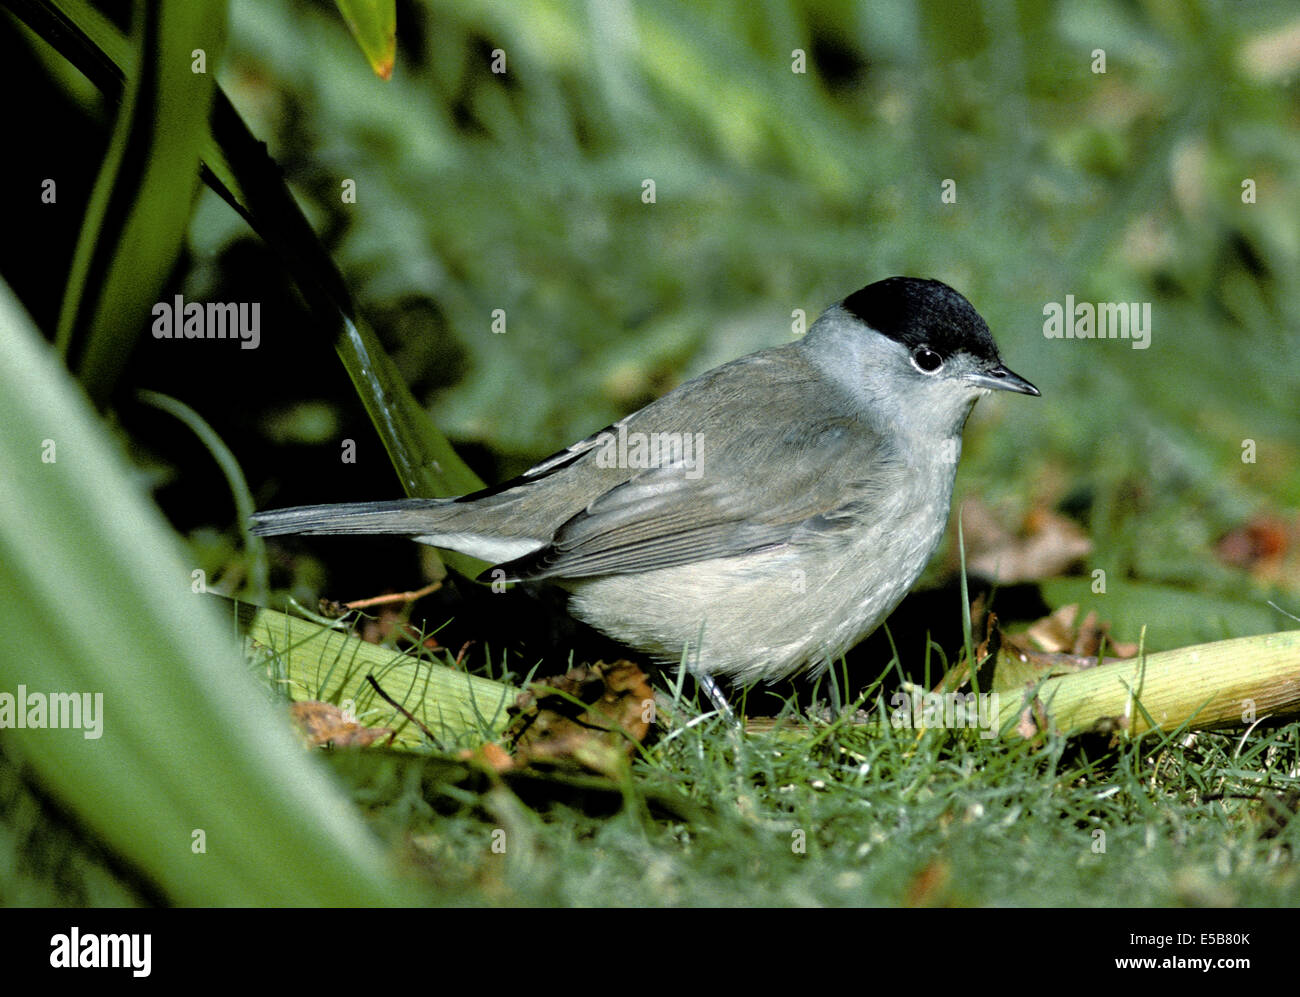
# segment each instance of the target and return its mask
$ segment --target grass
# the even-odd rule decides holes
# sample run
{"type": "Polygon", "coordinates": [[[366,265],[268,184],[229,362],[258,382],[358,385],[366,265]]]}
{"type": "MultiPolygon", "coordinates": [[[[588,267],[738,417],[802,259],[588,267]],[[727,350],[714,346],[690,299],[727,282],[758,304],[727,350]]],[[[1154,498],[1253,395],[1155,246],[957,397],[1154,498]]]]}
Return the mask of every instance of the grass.
{"type": "MultiPolygon", "coordinates": [[[[917,730],[895,717],[893,694],[905,678],[896,653],[872,683],[851,689],[845,663],[811,684],[811,706],[763,685],[731,694],[738,713],[775,719],[749,721],[744,735],[682,686],[682,671],[657,673],[655,691],[681,717],[635,748],[629,770],[608,780],[545,766],[488,776],[446,744],[405,751],[328,751],[329,764],[432,904],[570,906],[1009,906],[1093,907],[1293,905],[1300,879],[1293,857],[1300,830],[1300,723],[1262,723],[1242,732],[1158,732],[1136,739],[1120,736],[989,737],[953,727],[917,730]]],[[[926,687],[931,688],[941,662],[932,660],[926,687]]]]}
{"type": "MultiPolygon", "coordinates": [[[[768,730],[738,738],[718,717],[689,726],[639,752],[623,789],[523,778],[497,782],[443,756],[372,749],[325,752],[324,758],[421,895],[431,904],[639,906],[887,905],[952,906],[1290,906],[1300,894],[1295,806],[1272,802],[1300,786],[1300,723],[1258,728],[1247,734],[1197,733],[1169,743],[1156,737],[1110,744],[1101,739],[985,740],[968,731],[895,729],[875,714],[868,723],[822,723],[813,738],[768,730]]],[[[0,823],[0,847],[26,874],[6,884],[4,903],[135,903],[151,898],[120,878],[123,872],[20,785],[7,765],[0,775],[7,819],[0,823]]]]}
{"type": "Polygon", "coordinates": [[[1111,745],[1099,740],[987,740],[959,731],[896,729],[876,716],[867,724],[834,723],[825,738],[754,732],[740,740],[718,719],[689,727],[645,750],[634,764],[630,796],[613,816],[607,795],[526,807],[503,786],[469,796],[438,780],[442,762],[336,753],[331,759],[391,846],[424,870],[432,902],[561,905],[882,905],[1201,906],[1294,904],[1300,875],[1291,859],[1298,824],[1279,830],[1267,800],[1300,785],[1300,723],[1255,730],[1247,736],[1199,733],[1169,744],[1155,738],[1111,745]],[[663,814],[663,799],[691,805],[690,820],[663,814]],[[504,831],[504,851],[492,849],[504,831]],[[419,777],[425,763],[435,775],[419,777]]]}

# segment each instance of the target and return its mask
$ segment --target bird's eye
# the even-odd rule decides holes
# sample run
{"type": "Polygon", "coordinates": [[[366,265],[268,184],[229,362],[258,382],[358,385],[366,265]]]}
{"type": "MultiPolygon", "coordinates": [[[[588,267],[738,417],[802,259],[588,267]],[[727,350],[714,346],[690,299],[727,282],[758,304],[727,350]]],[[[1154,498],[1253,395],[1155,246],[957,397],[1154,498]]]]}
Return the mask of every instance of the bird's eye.
{"type": "Polygon", "coordinates": [[[943,364],[943,358],[936,352],[925,346],[920,346],[912,354],[912,362],[917,369],[925,373],[935,373],[943,364]]]}

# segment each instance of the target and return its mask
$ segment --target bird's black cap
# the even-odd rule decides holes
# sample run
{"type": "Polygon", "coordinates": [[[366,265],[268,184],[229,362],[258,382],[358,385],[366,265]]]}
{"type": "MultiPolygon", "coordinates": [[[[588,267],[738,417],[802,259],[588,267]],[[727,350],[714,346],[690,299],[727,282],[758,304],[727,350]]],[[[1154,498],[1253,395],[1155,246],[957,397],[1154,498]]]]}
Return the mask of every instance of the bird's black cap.
{"type": "Polygon", "coordinates": [[[882,334],[900,342],[910,350],[924,344],[946,358],[962,350],[981,361],[998,362],[999,352],[986,323],[965,297],[941,281],[899,276],[878,281],[848,296],[842,303],[843,308],[882,334]]]}

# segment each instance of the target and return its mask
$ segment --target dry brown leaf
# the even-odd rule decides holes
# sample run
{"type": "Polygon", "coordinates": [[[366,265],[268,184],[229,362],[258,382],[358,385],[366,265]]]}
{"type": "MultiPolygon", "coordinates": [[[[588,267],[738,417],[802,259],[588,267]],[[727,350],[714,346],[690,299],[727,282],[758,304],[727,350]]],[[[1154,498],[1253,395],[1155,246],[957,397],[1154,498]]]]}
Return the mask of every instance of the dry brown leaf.
{"type": "Polygon", "coordinates": [[[1248,572],[1263,584],[1284,584],[1293,589],[1300,587],[1300,523],[1291,523],[1276,516],[1260,515],[1223,536],[1216,545],[1215,553],[1224,564],[1248,572]]]}
{"type": "Polygon", "coordinates": [[[961,508],[968,571],[981,577],[1004,585],[1035,581],[1059,575],[1091,553],[1092,544],[1084,530],[1071,520],[1046,508],[1035,509],[1026,518],[1019,532],[1014,534],[1004,528],[991,510],[978,500],[967,500],[961,508]]]}
{"type": "Polygon", "coordinates": [[[1045,710],[1040,700],[1035,696],[1031,703],[1022,710],[1014,730],[1026,740],[1030,740],[1046,730],[1047,724],[1045,710]]]}
{"type": "Polygon", "coordinates": [[[929,863],[913,875],[904,891],[903,906],[910,908],[923,908],[948,906],[951,902],[951,868],[944,859],[936,859],[929,863]]]}
{"type": "MultiPolygon", "coordinates": [[[[1095,611],[1090,611],[1079,626],[1075,626],[1079,605],[1069,604],[1030,625],[1025,634],[1043,651],[1095,658],[1104,645],[1113,657],[1124,659],[1134,657],[1138,651],[1138,644],[1115,641],[1109,634],[1109,623],[1100,621],[1095,611]]],[[[1016,640],[1017,645],[1023,645],[1023,641],[1016,640]]]]}
{"type": "Polygon", "coordinates": [[[641,669],[630,662],[622,661],[607,665],[603,663],[571,669],[565,675],[533,682],[508,711],[515,717],[505,733],[514,745],[517,761],[575,762],[593,771],[614,774],[633,750],[634,743],[644,740],[654,719],[654,696],[641,669]]]}
{"type": "Polygon", "coordinates": [[[476,763],[498,773],[508,771],[518,766],[515,759],[501,746],[493,742],[487,742],[474,749],[466,749],[457,754],[460,759],[476,763]]]}
{"type": "Polygon", "coordinates": [[[361,747],[394,733],[391,729],[366,727],[358,723],[336,705],[316,700],[294,701],[290,706],[290,712],[309,746],[361,747]]]}
{"type": "MultiPolygon", "coordinates": [[[[981,691],[1019,694],[1047,678],[1083,671],[1101,663],[1134,656],[1137,645],[1115,644],[1108,639],[1108,624],[1099,623],[1094,612],[1089,614],[1077,630],[1073,625],[1078,612],[1078,605],[1066,606],[1034,624],[1027,635],[1005,634],[999,626],[996,614],[988,611],[982,595],[971,606],[972,631],[983,636],[976,648],[981,691]],[[1103,636],[1107,637],[1104,647],[1114,653],[1098,661],[1103,636]],[[1040,646],[1030,644],[1030,637],[1040,646]]],[[[933,691],[940,693],[954,692],[971,685],[968,664],[963,656],[936,684],[933,691]]],[[[1041,705],[1036,702],[1023,711],[1016,729],[1027,738],[1040,730],[1041,705]]]]}
{"type": "Polygon", "coordinates": [[[1073,645],[1073,628],[1079,607],[1077,603],[1062,606],[1051,614],[1036,621],[1027,628],[1026,634],[1041,650],[1051,652],[1062,652],[1073,645]]]}

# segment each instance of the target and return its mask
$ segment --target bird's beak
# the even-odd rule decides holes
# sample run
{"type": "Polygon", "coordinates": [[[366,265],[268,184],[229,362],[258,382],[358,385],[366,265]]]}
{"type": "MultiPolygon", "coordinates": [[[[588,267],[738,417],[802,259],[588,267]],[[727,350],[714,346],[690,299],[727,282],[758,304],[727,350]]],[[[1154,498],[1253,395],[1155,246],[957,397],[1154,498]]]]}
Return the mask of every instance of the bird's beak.
{"type": "Polygon", "coordinates": [[[1031,383],[999,363],[995,366],[983,371],[975,372],[967,375],[966,379],[980,387],[992,390],[1007,390],[1037,396],[1042,393],[1031,383]]]}

